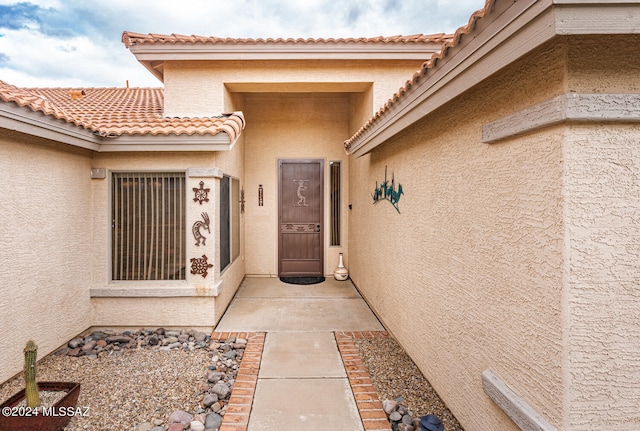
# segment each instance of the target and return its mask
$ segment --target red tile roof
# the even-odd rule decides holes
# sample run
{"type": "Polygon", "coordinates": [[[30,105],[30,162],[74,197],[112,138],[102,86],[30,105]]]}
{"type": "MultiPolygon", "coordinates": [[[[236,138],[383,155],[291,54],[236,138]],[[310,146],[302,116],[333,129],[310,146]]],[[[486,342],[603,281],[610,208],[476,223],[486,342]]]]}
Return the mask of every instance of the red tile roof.
{"type": "Polygon", "coordinates": [[[214,135],[227,132],[232,143],[238,137],[244,127],[244,119],[242,113],[225,114],[217,116],[199,118],[163,117],[164,96],[162,88],[86,88],[82,89],[62,88],[19,88],[0,81],[0,101],[13,103],[78,126],[104,137],[116,137],[122,135],[214,135]]]}
{"type": "Polygon", "coordinates": [[[393,107],[402,101],[408,92],[421,81],[427,78],[429,71],[437,67],[439,61],[444,59],[452,49],[459,45],[464,35],[470,34],[474,29],[478,20],[482,18],[490,12],[495,4],[496,0],[486,0],[484,8],[474,12],[465,26],[459,28],[452,37],[445,41],[441,49],[432,55],[430,59],[423,63],[420,69],[388,100],[386,104],[379,109],[370,120],[365,123],[351,138],[344,142],[345,149],[349,150],[353,144],[383,116],[393,107]]]}
{"type": "Polygon", "coordinates": [[[405,36],[399,36],[364,38],[330,38],[326,39],[320,38],[317,39],[311,38],[304,39],[300,38],[296,39],[292,38],[285,39],[281,38],[254,39],[250,38],[224,38],[209,36],[186,35],[172,34],[168,35],[160,34],[143,34],[125,31],[122,36],[122,41],[125,45],[128,48],[134,45],[145,44],[206,44],[211,45],[220,44],[231,45],[264,44],[295,44],[310,45],[333,44],[422,44],[444,43],[451,40],[452,36],[443,33],[427,35],[420,34],[405,36]]]}

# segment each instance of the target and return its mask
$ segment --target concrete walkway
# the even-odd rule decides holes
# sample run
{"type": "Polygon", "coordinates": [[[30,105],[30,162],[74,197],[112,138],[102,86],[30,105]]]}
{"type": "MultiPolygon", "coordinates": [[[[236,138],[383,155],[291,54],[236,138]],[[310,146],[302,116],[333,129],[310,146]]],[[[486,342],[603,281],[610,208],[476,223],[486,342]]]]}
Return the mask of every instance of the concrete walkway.
{"type": "Polygon", "coordinates": [[[241,388],[237,397],[235,387],[221,431],[277,431],[288,429],[370,431],[390,428],[381,406],[349,334],[385,336],[384,329],[350,281],[340,282],[329,278],[323,283],[312,285],[293,285],[282,283],[278,278],[246,278],[213,334],[248,334],[249,344],[238,377],[236,386],[241,388]]]}

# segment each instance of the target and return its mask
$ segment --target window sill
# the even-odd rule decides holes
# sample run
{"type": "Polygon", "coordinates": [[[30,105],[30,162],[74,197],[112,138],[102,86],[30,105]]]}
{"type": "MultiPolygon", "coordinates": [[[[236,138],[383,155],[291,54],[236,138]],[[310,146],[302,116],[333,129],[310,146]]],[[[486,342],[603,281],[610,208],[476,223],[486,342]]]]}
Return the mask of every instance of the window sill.
{"type": "Polygon", "coordinates": [[[170,297],[217,297],[222,289],[223,282],[220,280],[212,287],[191,286],[184,282],[170,282],[163,285],[156,282],[113,282],[104,287],[90,289],[90,295],[92,298],[137,297],[147,298],[170,297]]]}

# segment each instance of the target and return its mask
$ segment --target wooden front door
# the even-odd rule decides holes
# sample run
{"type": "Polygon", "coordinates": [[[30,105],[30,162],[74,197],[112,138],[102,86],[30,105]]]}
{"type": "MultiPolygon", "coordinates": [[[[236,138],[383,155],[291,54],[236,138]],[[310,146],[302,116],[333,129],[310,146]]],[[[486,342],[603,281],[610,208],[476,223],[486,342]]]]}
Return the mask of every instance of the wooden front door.
{"type": "Polygon", "coordinates": [[[278,251],[278,275],[282,277],[301,276],[324,276],[324,229],[323,225],[324,215],[323,207],[324,197],[324,160],[291,160],[283,159],[278,161],[279,214],[278,221],[279,238],[278,251]]]}

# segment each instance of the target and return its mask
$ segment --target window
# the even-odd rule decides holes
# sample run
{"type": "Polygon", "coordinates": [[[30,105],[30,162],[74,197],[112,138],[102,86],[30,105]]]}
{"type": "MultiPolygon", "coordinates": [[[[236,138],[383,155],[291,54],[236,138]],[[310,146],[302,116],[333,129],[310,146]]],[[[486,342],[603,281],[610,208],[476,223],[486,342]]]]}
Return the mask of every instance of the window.
{"type": "Polygon", "coordinates": [[[239,180],[228,176],[223,176],[220,183],[220,265],[221,271],[231,264],[240,254],[240,213],[239,209],[240,193],[239,180]]]}
{"type": "Polygon", "coordinates": [[[330,246],[338,246],[341,244],[340,237],[341,219],[340,221],[341,175],[341,161],[331,161],[330,166],[330,246]]]}
{"type": "Polygon", "coordinates": [[[128,172],[126,173],[112,173],[112,280],[186,280],[185,255],[186,222],[185,213],[185,174],[181,172],[128,172]]]}

